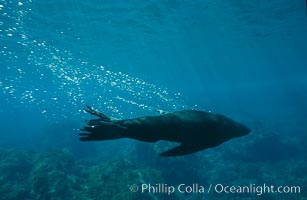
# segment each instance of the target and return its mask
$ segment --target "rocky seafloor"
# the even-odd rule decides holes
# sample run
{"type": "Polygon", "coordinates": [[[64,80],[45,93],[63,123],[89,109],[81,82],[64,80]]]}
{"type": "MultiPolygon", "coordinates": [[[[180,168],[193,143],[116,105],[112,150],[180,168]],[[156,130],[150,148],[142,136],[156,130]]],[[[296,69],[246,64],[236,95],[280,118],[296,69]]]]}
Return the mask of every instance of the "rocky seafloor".
{"type": "Polygon", "coordinates": [[[79,158],[70,150],[66,148],[58,148],[46,151],[34,151],[18,149],[10,149],[6,148],[0,149],[0,200],[7,200],[75,200],[132,199],[185,199],[189,200],[200,199],[301,199],[307,200],[306,188],[307,184],[307,166],[305,146],[301,145],[302,141],[297,139],[290,140],[273,134],[262,134],[256,132],[247,140],[235,140],[226,145],[199,153],[184,157],[166,158],[159,157],[157,152],[163,151],[167,144],[160,144],[136,143],[133,150],[124,154],[108,154],[105,159],[92,160],[79,158]],[[219,193],[212,190],[208,193],[208,189],[211,184],[214,186],[218,184],[239,186],[254,184],[255,186],[265,184],[279,186],[300,186],[300,193],[264,193],[260,195],[256,192],[252,193],[219,193]],[[182,193],[178,191],[168,195],[167,189],[141,193],[141,184],[150,184],[156,188],[160,185],[177,187],[179,184],[194,187],[195,191],[182,193]],[[205,192],[201,193],[195,184],[204,186],[205,192]],[[131,192],[131,187],[138,186],[138,191],[131,192]]]}

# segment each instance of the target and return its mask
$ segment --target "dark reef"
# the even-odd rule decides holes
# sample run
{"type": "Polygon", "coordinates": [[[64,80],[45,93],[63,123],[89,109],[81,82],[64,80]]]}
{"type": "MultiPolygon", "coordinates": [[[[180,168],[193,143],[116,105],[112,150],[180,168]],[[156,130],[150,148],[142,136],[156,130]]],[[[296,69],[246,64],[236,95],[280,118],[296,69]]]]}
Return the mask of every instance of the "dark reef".
{"type": "MultiPolygon", "coordinates": [[[[171,195],[164,193],[152,193],[130,192],[130,186],[135,184],[140,187],[142,183],[159,184],[165,184],[177,186],[182,183],[189,185],[196,183],[201,184],[207,187],[211,184],[237,185],[262,184],[286,186],[290,185],[301,186],[301,194],[263,194],[260,199],[307,199],[306,189],[307,181],[306,175],[307,169],[306,153],[304,143],[300,138],[286,136],[278,131],[265,125],[255,124],[253,133],[245,138],[231,141],[226,145],[199,153],[183,157],[177,157],[169,158],[161,157],[156,153],[170,148],[175,144],[164,142],[150,144],[139,142],[130,142],[128,146],[125,141],[114,143],[110,146],[106,143],[98,147],[89,147],[87,156],[82,156],[76,151],[76,147],[64,141],[63,142],[43,151],[39,147],[37,151],[17,149],[0,149],[0,200],[90,200],[111,199],[115,200],[126,199],[130,200],[139,199],[147,200],[166,199],[185,199],[189,200],[208,199],[238,199],[243,197],[247,199],[258,199],[257,194],[219,194],[215,193],[205,194],[187,194],[175,193],[171,195]]],[[[67,130],[61,126],[57,126],[56,130],[67,130]]],[[[78,151],[87,151],[84,147],[78,151]]],[[[52,142],[48,146],[52,146],[52,142]]]]}

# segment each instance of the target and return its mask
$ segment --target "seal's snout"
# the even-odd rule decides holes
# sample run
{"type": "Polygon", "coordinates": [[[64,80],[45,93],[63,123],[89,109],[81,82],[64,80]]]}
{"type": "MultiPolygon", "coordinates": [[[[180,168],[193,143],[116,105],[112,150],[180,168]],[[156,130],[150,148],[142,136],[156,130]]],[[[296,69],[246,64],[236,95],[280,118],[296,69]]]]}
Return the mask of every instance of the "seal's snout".
{"type": "Polygon", "coordinates": [[[241,125],[241,131],[240,131],[242,135],[242,136],[247,135],[251,132],[251,128],[250,130],[247,126],[244,125],[241,125]]]}
{"type": "Polygon", "coordinates": [[[232,133],[234,137],[239,137],[247,135],[251,132],[251,128],[250,130],[248,127],[241,123],[237,122],[233,125],[232,129],[233,131],[232,133]]]}
{"type": "Polygon", "coordinates": [[[247,127],[244,128],[246,128],[245,133],[246,131],[246,135],[250,133],[251,131],[252,130],[247,127]]]}

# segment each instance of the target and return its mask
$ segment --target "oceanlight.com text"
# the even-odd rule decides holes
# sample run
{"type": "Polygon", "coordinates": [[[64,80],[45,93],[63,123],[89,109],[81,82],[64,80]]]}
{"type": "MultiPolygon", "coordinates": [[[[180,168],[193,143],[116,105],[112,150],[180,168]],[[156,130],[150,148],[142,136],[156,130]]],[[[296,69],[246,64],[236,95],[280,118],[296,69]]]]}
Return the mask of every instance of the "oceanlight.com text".
{"type": "Polygon", "coordinates": [[[134,184],[130,185],[129,188],[131,192],[136,192],[158,194],[164,194],[171,195],[175,193],[192,194],[208,194],[212,193],[223,194],[254,194],[260,196],[266,194],[301,194],[301,187],[293,185],[291,186],[286,185],[282,186],[277,186],[264,183],[265,184],[259,185],[254,184],[244,185],[234,185],[214,184],[210,184],[206,186],[202,184],[197,183],[191,184],[187,184],[171,185],[163,183],[153,184],[150,183],[146,184],[139,184],[141,185],[134,184]]]}
{"type": "Polygon", "coordinates": [[[277,193],[282,194],[299,194],[301,190],[300,186],[280,186],[268,185],[264,183],[263,185],[258,185],[252,184],[243,186],[237,185],[230,186],[221,184],[216,184],[214,187],[214,191],[217,193],[226,193],[239,194],[244,193],[260,195],[272,193],[273,194],[277,193]]]}

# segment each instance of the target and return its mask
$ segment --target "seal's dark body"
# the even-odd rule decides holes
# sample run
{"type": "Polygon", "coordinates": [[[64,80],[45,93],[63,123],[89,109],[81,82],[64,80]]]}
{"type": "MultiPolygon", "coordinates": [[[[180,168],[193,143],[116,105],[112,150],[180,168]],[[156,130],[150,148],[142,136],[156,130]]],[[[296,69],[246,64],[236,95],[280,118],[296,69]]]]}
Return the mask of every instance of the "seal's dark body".
{"type": "Polygon", "coordinates": [[[247,134],[251,131],[247,127],[225,116],[208,112],[192,110],[185,110],[164,114],[157,116],[149,116],[123,120],[112,120],[104,115],[94,110],[89,107],[88,112],[100,117],[100,119],[91,120],[88,122],[88,126],[83,129],[89,133],[81,133],[81,141],[105,140],[123,138],[130,138],[147,142],[156,142],[160,140],[163,140],[181,143],[181,145],[165,152],[160,155],[164,156],[177,156],[189,154],[208,148],[216,146],[232,138],[239,137],[247,134]]]}

